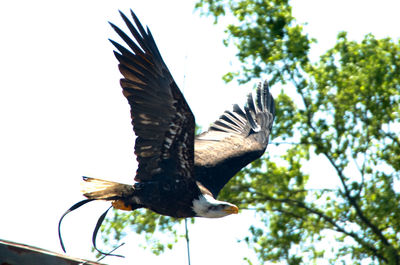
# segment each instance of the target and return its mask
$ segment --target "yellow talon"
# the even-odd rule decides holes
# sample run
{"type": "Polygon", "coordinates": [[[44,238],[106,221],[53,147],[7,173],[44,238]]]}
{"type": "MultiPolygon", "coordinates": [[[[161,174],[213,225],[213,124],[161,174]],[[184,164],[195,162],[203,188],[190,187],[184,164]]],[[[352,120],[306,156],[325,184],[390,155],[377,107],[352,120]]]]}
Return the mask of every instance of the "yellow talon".
{"type": "Polygon", "coordinates": [[[132,211],[132,208],[129,204],[128,206],[121,200],[117,200],[112,202],[112,206],[116,209],[118,209],[128,211],[132,211]]]}

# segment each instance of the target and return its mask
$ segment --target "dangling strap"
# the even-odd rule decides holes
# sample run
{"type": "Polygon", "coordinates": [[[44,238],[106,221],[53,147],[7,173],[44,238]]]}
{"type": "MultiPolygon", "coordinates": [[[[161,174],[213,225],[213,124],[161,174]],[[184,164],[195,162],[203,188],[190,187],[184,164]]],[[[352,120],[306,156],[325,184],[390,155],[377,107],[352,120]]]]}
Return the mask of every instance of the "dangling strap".
{"type": "MultiPolygon", "coordinates": [[[[96,240],[97,234],[101,226],[101,225],[105,218],[107,213],[112,207],[111,205],[100,217],[98,220],[93,233],[92,239],[93,247],[101,254],[105,256],[113,256],[120,257],[124,258],[124,256],[115,254],[110,254],[118,248],[122,246],[125,243],[123,243],[114,249],[110,252],[106,253],[98,249],[96,245],[96,240]]],[[[66,253],[65,247],[62,240],[61,231],[61,223],[64,217],[69,213],[75,210],[89,202],[90,202],[96,199],[85,199],[75,204],[68,209],[61,217],[59,221],[58,228],[58,234],[62,250],[66,253]]]]}
{"type": "MultiPolygon", "coordinates": [[[[101,254],[105,256],[112,256],[124,258],[124,256],[116,254],[111,254],[112,251],[107,253],[104,252],[98,249],[96,245],[96,240],[97,234],[101,226],[101,225],[105,218],[108,212],[112,207],[111,205],[99,218],[98,220],[92,236],[92,241],[94,249],[98,251],[101,254]]],[[[124,244],[123,242],[121,245],[116,248],[118,248],[124,244]]],[[[113,252],[115,250],[114,248],[113,252]]]]}
{"type": "Polygon", "coordinates": [[[61,246],[65,254],[66,252],[62,239],[61,232],[61,223],[64,217],[69,213],[77,209],[83,205],[89,202],[95,200],[93,199],[85,199],[75,204],[68,209],[61,217],[59,221],[58,228],[58,234],[61,246]]]}

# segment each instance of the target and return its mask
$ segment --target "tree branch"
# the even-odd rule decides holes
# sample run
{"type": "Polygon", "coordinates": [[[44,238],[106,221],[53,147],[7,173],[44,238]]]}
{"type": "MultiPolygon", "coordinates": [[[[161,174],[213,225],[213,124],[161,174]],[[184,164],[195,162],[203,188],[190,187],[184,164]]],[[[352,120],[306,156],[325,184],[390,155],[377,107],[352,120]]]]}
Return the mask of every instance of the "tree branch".
{"type": "MultiPolygon", "coordinates": [[[[380,229],[369,220],[364,214],[357,202],[355,197],[351,196],[350,191],[346,183],[346,178],[343,173],[343,172],[335,162],[333,158],[329,155],[327,151],[322,148],[323,152],[322,152],[331,164],[335,169],[341,181],[344,191],[345,196],[350,204],[355,210],[357,215],[364,224],[372,230],[374,234],[378,236],[378,237],[385,246],[391,246],[391,245],[380,229]]],[[[302,93],[300,93],[301,96],[306,109],[307,119],[307,124],[317,136],[320,141],[323,138],[319,134],[318,130],[314,127],[311,121],[312,119],[312,114],[309,106],[306,99],[302,93]]],[[[400,258],[396,252],[396,259],[400,258]]],[[[375,248],[372,249],[375,249],[375,253],[377,253],[375,248]]],[[[328,222],[330,221],[326,219],[328,222]]]]}
{"type": "Polygon", "coordinates": [[[387,239],[383,234],[381,230],[370,221],[364,214],[357,202],[355,198],[356,197],[351,196],[350,192],[346,184],[345,183],[345,177],[340,169],[326,151],[324,154],[330,162],[337,172],[342,182],[344,189],[346,198],[347,198],[350,204],[356,211],[357,215],[361,220],[363,222],[377,235],[384,245],[389,246],[390,246],[390,244],[387,239]]]}
{"type": "MultiPolygon", "coordinates": [[[[335,169],[337,173],[342,184],[344,190],[344,194],[351,206],[356,210],[356,214],[365,225],[370,228],[375,235],[379,238],[384,245],[388,247],[392,247],[388,240],[383,234],[381,230],[366,217],[358,204],[355,197],[351,196],[350,191],[346,183],[346,178],[343,173],[343,172],[335,162],[333,158],[329,155],[327,151],[322,148],[323,152],[322,152],[331,164],[335,169]]],[[[307,124],[317,136],[318,138],[322,140],[322,138],[319,134],[318,130],[314,126],[311,121],[312,119],[312,114],[309,106],[307,103],[307,101],[302,93],[300,93],[301,96],[306,109],[307,119],[307,124]]],[[[374,253],[378,254],[376,249],[372,246],[368,249],[373,250],[374,253]]],[[[399,255],[396,252],[396,260],[400,259],[399,255]]],[[[386,260],[384,257],[379,254],[381,257],[379,258],[386,260]]],[[[329,219],[324,219],[330,223],[329,219]]],[[[341,231],[346,234],[343,229],[339,231],[341,231]]],[[[355,238],[358,242],[359,238],[357,236],[358,240],[355,238]]]]}
{"type": "MultiPolygon", "coordinates": [[[[348,231],[343,227],[338,224],[334,219],[328,216],[324,213],[318,209],[314,209],[308,206],[303,202],[287,198],[281,199],[276,198],[262,194],[259,195],[264,199],[275,202],[286,203],[293,206],[296,206],[316,215],[324,220],[332,226],[333,230],[344,234],[352,238],[361,245],[371,251],[372,254],[379,259],[386,262],[388,261],[373,245],[365,241],[359,237],[356,233],[348,231]]],[[[294,213],[290,213],[290,216],[297,218],[303,219],[303,217],[294,213]]]]}

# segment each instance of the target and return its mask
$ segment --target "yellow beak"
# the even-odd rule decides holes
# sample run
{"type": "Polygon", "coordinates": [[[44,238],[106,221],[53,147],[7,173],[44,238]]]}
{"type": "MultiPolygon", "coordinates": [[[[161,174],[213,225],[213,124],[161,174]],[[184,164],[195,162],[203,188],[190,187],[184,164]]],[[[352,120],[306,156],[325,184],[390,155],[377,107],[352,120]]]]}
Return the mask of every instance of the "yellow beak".
{"type": "Polygon", "coordinates": [[[225,212],[229,214],[238,214],[239,209],[238,208],[238,207],[234,205],[229,207],[223,210],[225,211],[225,212]]]}

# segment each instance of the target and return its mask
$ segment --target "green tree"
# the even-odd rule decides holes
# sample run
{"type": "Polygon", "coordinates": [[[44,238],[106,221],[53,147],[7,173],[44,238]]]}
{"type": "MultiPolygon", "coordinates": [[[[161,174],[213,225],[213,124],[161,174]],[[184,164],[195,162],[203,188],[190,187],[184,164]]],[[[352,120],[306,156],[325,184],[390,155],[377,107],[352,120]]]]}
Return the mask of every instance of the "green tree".
{"type": "MultiPolygon", "coordinates": [[[[296,24],[288,0],[236,0],[200,0],[196,6],[203,14],[214,16],[216,24],[226,14],[233,15],[235,22],[227,27],[225,44],[235,46],[238,51],[237,56],[242,66],[237,72],[227,73],[224,77],[227,82],[234,80],[244,83],[265,75],[269,76],[271,85],[278,84],[286,86],[276,98],[277,116],[272,135],[274,143],[290,143],[279,145],[281,156],[267,154],[237,175],[221,192],[221,199],[235,203],[241,208],[256,208],[262,225],[250,227],[251,236],[244,239],[257,254],[260,263],[267,261],[284,261],[288,264],[308,264],[328,257],[332,265],[340,262],[358,264],[364,261],[374,264],[400,264],[400,191],[399,187],[400,151],[400,101],[400,44],[388,38],[379,40],[368,34],[360,43],[348,40],[345,33],[339,33],[336,45],[321,56],[319,62],[311,62],[309,56],[311,40],[304,32],[301,25],[296,24]],[[307,182],[309,177],[305,172],[303,164],[311,163],[317,156],[328,161],[340,185],[326,189],[308,189],[307,182]],[[328,254],[325,247],[328,241],[332,247],[328,254]]],[[[109,219],[104,229],[119,239],[123,226],[130,225],[138,233],[149,235],[157,229],[169,232],[170,240],[154,242],[153,252],[160,253],[166,246],[171,247],[178,236],[174,227],[178,220],[156,215],[146,211],[137,211],[130,214],[115,212],[113,221],[109,219]]]]}

